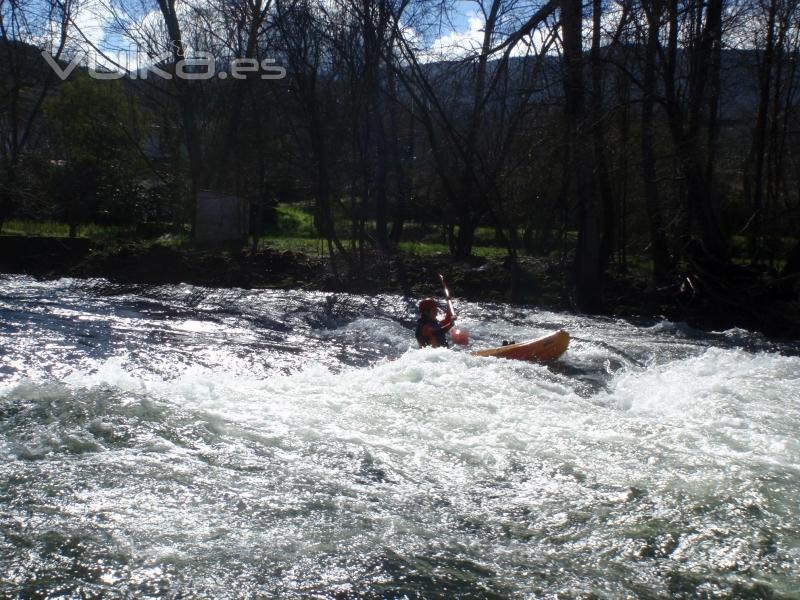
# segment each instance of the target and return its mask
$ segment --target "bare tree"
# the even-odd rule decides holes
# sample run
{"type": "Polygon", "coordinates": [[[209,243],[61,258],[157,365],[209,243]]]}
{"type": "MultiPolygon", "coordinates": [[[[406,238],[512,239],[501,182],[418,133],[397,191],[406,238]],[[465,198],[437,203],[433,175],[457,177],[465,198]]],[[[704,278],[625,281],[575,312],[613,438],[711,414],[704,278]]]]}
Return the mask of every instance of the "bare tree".
{"type": "Polygon", "coordinates": [[[655,109],[657,98],[657,60],[660,48],[659,42],[665,10],[664,2],[660,0],[642,0],[641,4],[645,16],[644,23],[646,41],[642,91],[641,118],[641,136],[642,172],[646,207],[650,233],[650,247],[653,264],[653,275],[656,283],[661,286],[668,280],[672,269],[666,234],[658,184],[658,176],[656,166],[655,137],[655,109]]]}
{"type": "Polygon", "coordinates": [[[38,3],[27,3],[22,0],[0,0],[0,44],[0,69],[5,73],[4,100],[0,110],[0,161],[2,168],[2,179],[0,183],[0,231],[13,205],[18,191],[18,171],[21,159],[31,139],[45,99],[50,94],[55,82],[55,71],[47,68],[39,51],[49,52],[56,61],[61,60],[67,44],[73,6],[73,0],[50,0],[43,5],[38,3]]]}
{"type": "MultiPolygon", "coordinates": [[[[332,114],[327,111],[333,93],[330,78],[326,78],[325,68],[332,57],[325,45],[326,36],[322,33],[321,11],[308,0],[298,0],[287,4],[279,0],[275,5],[277,11],[276,24],[279,35],[278,46],[287,64],[292,87],[308,149],[307,155],[313,170],[315,207],[314,214],[316,226],[327,241],[329,253],[332,259],[336,252],[350,260],[348,253],[340,241],[335,228],[333,205],[338,194],[333,185],[333,159],[330,146],[329,132],[332,114]]],[[[306,145],[301,141],[301,147],[306,145]]]]}
{"type": "Polygon", "coordinates": [[[797,0],[767,0],[752,5],[752,17],[759,26],[755,33],[755,43],[759,58],[757,66],[758,102],[751,146],[743,166],[743,185],[746,197],[750,202],[752,213],[749,223],[749,252],[752,260],[757,263],[763,255],[763,232],[764,214],[774,199],[776,190],[775,181],[781,179],[783,162],[778,147],[781,136],[781,113],[788,100],[785,96],[792,91],[794,80],[793,75],[785,82],[783,72],[786,66],[787,45],[791,43],[791,30],[797,17],[798,4],[797,0]]]}
{"type": "Polygon", "coordinates": [[[587,129],[587,113],[585,105],[583,66],[584,60],[582,45],[582,28],[583,14],[581,0],[561,0],[561,25],[563,45],[564,90],[567,145],[570,157],[568,170],[563,175],[569,179],[568,190],[578,208],[578,240],[575,257],[575,302],[580,310],[595,311],[600,308],[602,300],[601,288],[602,280],[600,253],[601,243],[601,213],[598,200],[590,133],[587,129]]]}

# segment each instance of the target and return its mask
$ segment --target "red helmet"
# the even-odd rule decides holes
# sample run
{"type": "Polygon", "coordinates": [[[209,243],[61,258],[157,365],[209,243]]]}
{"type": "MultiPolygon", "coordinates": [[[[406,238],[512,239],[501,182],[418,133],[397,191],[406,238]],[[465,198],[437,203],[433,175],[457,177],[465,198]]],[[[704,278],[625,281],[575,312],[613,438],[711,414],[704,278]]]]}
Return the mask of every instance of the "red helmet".
{"type": "Polygon", "coordinates": [[[432,298],[426,298],[419,302],[418,306],[420,313],[424,313],[433,308],[437,308],[438,310],[438,305],[436,301],[432,298]]]}

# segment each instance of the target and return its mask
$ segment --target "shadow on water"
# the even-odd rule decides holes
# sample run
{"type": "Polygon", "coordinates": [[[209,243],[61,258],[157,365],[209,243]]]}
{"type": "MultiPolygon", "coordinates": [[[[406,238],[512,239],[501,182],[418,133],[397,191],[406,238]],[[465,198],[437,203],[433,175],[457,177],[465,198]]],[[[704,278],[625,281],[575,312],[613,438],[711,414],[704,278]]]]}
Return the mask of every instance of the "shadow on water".
{"type": "Polygon", "coordinates": [[[384,574],[389,581],[372,586],[370,590],[343,597],[364,598],[374,598],[379,597],[402,598],[436,599],[440,598],[502,600],[509,598],[512,591],[506,589],[498,582],[496,574],[492,569],[473,560],[468,560],[457,555],[449,556],[443,551],[435,552],[435,557],[418,555],[402,556],[388,549],[382,559],[375,567],[378,572],[384,574]]]}

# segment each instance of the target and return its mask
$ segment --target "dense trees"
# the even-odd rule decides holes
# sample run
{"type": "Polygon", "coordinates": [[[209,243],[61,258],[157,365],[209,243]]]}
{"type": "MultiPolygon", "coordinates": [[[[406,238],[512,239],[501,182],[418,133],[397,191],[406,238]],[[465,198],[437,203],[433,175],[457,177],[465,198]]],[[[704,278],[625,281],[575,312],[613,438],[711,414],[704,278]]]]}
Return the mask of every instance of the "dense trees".
{"type": "Polygon", "coordinates": [[[88,221],[134,223],[144,216],[143,191],[140,187],[141,174],[144,170],[143,157],[136,151],[141,145],[147,125],[141,112],[136,105],[127,102],[118,81],[96,81],[82,73],[62,85],[59,94],[48,99],[44,106],[45,122],[49,129],[53,155],[59,157],[50,164],[53,199],[63,207],[63,217],[70,226],[70,235],[74,237],[78,224],[88,221]]]}
{"type": "Polygon", "coordinates": [[[72,0],[46,0],[42,2],[28,2],[24,0],[0,0],[0,102],[0,231],[7,217],[23,202],[33,200],[30,183],[20,171],[27,152],[36,133],[36,127],[42,106],[56,79],[54,72],[47,68],[36,50],[41,46],[57,60],[61,58],[67,45],[68,30],[74,7],[72,0]]]}
{"type": "MultiPolygon", "coordinates": [[[[2,168],[0,219],[24,209],[38,175],[20,179],[19,166],[26,159],[63,161],[56,177],[115,184],[76,192],[66,206],[86,206],[90,196],[136,194],[124,185],[157,174],[184,213],[172,213],[178,221],[189,215],[196,189],[212,187],[249,197],[259,211],[276,200],[312,202],[315,226],[341,264],[357,271],[371,251],[390,254],[416,221],[441,232],[455,256],[471,255],[478,227],[493,227],[513,266],[522,252],[561,255],[576,305],[589,311],[601,307],[606,272],[645,265],[657,286],[671,282],[679,270],[699,260],[718,265],[749,262],[780,266],[800,228],[797,86],[800,51],[800,4],[795,0],[624,0],[476,1],[453,5],[417,0],[247,0],[228,2],[181,0],[97,1],[106,37],[90,45],[105,64],[130,69],[121,80],[60,83],[46,68],[22,69],[38,44],[64,60],[89,41],[68,0],[51,0],[47,18],[34,19],[45,4],[0,0],[2,168]],[[134,133],[102,123],[112,109],[144,128],[134,133]],[[119,46],[140,51],[138,69],[123,63],[119,46]],[[98,142],[87,135],[86,114],[96,114],[98,142]],[[80,177],[86,155],[96,160],[93,176],[80,177]],[[144,65],[172,77],[141,76],[144,65]]],[[[72,220],[92,216],[69,209],[72,220]]]]}

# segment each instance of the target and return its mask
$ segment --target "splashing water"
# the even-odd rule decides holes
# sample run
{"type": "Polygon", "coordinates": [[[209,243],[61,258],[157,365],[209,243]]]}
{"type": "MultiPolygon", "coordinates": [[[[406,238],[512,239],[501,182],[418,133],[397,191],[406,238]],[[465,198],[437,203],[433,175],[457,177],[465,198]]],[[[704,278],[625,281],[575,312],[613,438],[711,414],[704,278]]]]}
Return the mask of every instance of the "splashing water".
{"type": "Polygon", "coordinates": [[[367,297],[294,291],[211,290],[189,286],[123,287],[96,280],[39,282],[23,277],[0,277],[0,596],[359,597],[505,598],[510,597],[796,597],[800,578],[800,441],[800,348],[739,330],[707,334],[670,322],[638,323],[546,312],[526,307],[458,302],[458,312],[475,348],[495,346],[503,339],[525,340],[563,327],[574,336],[569,352],[552,366],[476,357],[461,350],[413,349],[414,300],[389,295],[367,297]]]}

